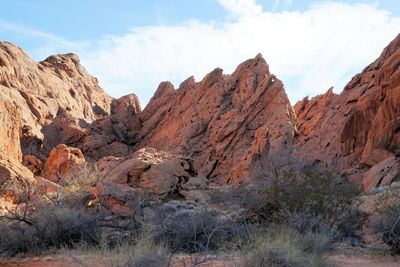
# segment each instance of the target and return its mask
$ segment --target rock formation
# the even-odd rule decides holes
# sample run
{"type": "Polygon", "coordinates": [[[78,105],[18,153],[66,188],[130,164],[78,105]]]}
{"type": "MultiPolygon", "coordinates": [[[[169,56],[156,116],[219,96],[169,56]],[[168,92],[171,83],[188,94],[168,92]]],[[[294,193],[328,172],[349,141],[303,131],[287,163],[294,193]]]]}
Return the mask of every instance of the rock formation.
{"type": "Polygon", "coordinates": [[[98,86],[97,79],[89,75],[80,64],[77,56],[73,54],[51,56],[42,62],[36,63],[20,48],[7,42],[0,42],[0,146],[0,169],[9,170],[1,173],[1,180],[12,177],[31,181],[33,177],[31,172],[22,165],[23,156],[33,155],[40,159],[45,160],[50,150],[64,140],[54,136],[58,133],[54,129],[47,131],[43,130],[53,124],[53,120],[62,114],[67,114],[82,123],[89,123],[110,113],[110,106],[111,98],[98,86]],[[47,140],[53,140],[50,144],[47,140]],[[18,170],[16,174],[14,170],[18,170]]]}
{"type": "Polygon", "coordinates": [[[213,182],[221,184],[247,181],[251,178],[260,178],[271,173],[274,169],[272,160],[276,158],[291,144],[295,131],[295,116],[289,101],[284,90],[282,82],[269,72],[269,68],[262,56],[258,56],[243,63],[230,75],[223,75],[221,69],[216,69],[207,75],[201,82],[196,83],[192,77],[184,81],[176,91],[170,83],[161,83],[154,96],[144,110],[139,115],[139,120],[143,125],[139,132],[140,140],[140,147],[153,147],[158,149],[177,152],[193,159],[194,169],[201,175],[213,182]]]}
{"type": "Polygon", "coordinates": [[[293,159],[301,164],[318,165],[331,168],[341,172],[352,180],[363,184],[365,190],[369,190],[377,186],[387,184],[400,179],[400,170],[392,167],[397,162],[400,155],[400,42],[399,34],[384,50],[378,59],[364,69],[361,73],[356,75],[346,86],[340,95],[334,95],[330,89],[326,94],[310,99],[306,98],[296,104],[295,109],[298,120],[298,128],[300,132],[295,141],[295,150],[293,159]],[[373,170],[384,168],[393,169],[389,178],[385,177],[371,179],[371,172],[367,172],[372,166],[373,170]]]}
{"type": "Polygon", "coordinates": [[[170,82],[162,82],[150,102],[142,112],[137,96],[131,94],[114,100],[98,86],[97,79],[89,75],[80,64],[77,56],[73,54],[52,56],[37,64],[21,49],[7,42],[0,42],[0,165],[0,189],[6,193],[15,192],[9,188],[35,186],[54,191],[74,176],[80,175],[78,167],[90,163],[98,169],[94,174],[99,182],[90,190],[94,198],[92,202],[125,212],[133,199],[149,192],[159,196],[188,197],[193,190],[204,190],[211,184],[223,185],[267,180],[287,168],[301,169],[308,166],[337,172],[362,185],[365,191],[400,180],[400,34],[383,52],[380,57],[352,79],[341,94],[335,95],[331,89],[325,94],[300,101],[292,108],[281,81],[269,71],[269,67],[260,54],[244,62],[230,75],[223,74],[221,69],[215,69],[198,83],[191,76],[176,89],[170,82]]]}
{"type": "Polygon", "coordinates": [[[44,166],[43,173],[43,177],[48,180],[54,182],[63,184],[67,182],[75,176],[79,175],[79,169],[76,167],[85,163],[85,159],[82,153],[79,149],[75,148],[69,147],[63,144],[60,144],[53,148],[49,155],[44,166]]]}

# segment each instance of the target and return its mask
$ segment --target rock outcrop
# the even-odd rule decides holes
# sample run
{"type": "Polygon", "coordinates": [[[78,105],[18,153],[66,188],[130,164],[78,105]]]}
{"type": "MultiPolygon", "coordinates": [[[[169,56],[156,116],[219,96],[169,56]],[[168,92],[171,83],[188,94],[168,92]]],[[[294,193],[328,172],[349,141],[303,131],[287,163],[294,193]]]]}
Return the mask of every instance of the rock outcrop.
{"type": "Polygon", "coordinates": [[[97,186],[91,190],[95,198],[93,202],[125,213],[132,201],[147,191],[159,196],[183,197],[192,195],[193,190],[205,189],[211,184],[222,185],[267,180],[287,168],[301,169],[307,166],[335,171],[362,185],[366,191],[400,180],[400,34],[383,52],[380,57],[352,79],[341,94],[337,95],[330,89],[325,94],[300,101],[292,108],[281,81],[271,73],[265,60],[259,55],[240,64],[232,74],[227,75],[217,68],[197,83],[191,76],[176,89],[170,82],[162,82],[148,105],[142,111],[137,96],[132,94],[116,99],[107,96],[97,83],[97,79],[89,75],[80,64],[77,56],[73,54],[51,56],[38,64],[17,46],[0,41],[0,124],[0,174],[0,189],[4,189],[14,181],[21,186],[40,184],[46,190],[58,190],[57,186],[68,182],[86,162],[96,163],[99,169],[97,186]]]}
{"type": "Polygon", "coordinates": [[[260,178],[271,173],[274,168],[274,160],[279,161],[283,158],[281,154],[291,144],[295,131],[295,116],[284,89],[282,82],[269,72],[269,68],[262,56],[258,56],[243,63],[230,75],[223,75],[221,69],[216,69],[207,75],[201,82],[196,83],[192,77],[183,82],[178,89],[174,90],[173,85],[167,82],[161,83],[154,96],[144,110],[138,115],[140,121],[143,125],[139,132],[141,141],[139,147],[153,147],[160,150],[173,151],[191,158],[195,169],[199,174],[213,182],[222,184],[229,183],[233,184],[249,180],[251,178],[260,178]]]}
{"type": "Polygon", "coordinates": [[[53,148],[44,166],[43,173],[44,178],[50,181],[59,183],[64,184],[74,177],[72,176],[79,176],[79,170],[78,166],[85,163],[85,159],[81,151],[77,148],[68,147],[64,144],[60,144],[53,148]]]}
{"type": "MultiPolygon", "coordinates": [[[[6,42],[0,42],[0,73],[1,119],[11,132],[2,136],[8,137],[2,141],[14,147],[8,147],[6,151],[16,159],[21,160],[23,154],[33,154],[40,151],[40,147],[31,147],[35,140],[42,140],[46,138],[41,130],[43,126],[50,124],[57,115],[62,112],[67,113],[75,119],[91,122],[110,113],[110,105],[111,99],[98,85],[97,79],[89,75],[80,64],[79,59],[76,54],[54,55],[39,63],[34,62],[23,50],[16,46],[6,42]],[[15,125],[7,125],[11,123],[15,125]]],[[[40,141],[37,141],[36,145],[40,145],[40,141]]]]}
{"type": "Polygon", "coordinates": [[[207,180],[203,177],[199,177],[193,169],[191,160],[178,155],[165,152],[161,152],[151,148],[145,148],[137,151],[129,158],[105,157],[98,162],[100,180],[107,182],[130,185],[132,187],[137,187],[151,192],[157,195],[164,196],[175,194],[179,194],[180,190],[191,190],[196,189],[196,186],[204,188],[207,187],[207,180]]]}
{"type": "MultiPolygon", "coordinates": [[[[0,168],[8,170],[6,176],[2,171],[1,180],[8,179],[13,176],[19,177],[18,181],[32,179],[32,173],[22,165],[23,156],[31,155],[36,157],[40,160],[45,160],[52,148],[64,141],[54,130],[44,131],[50,125],[54,123],[54,119],[61,114],[67,114],[82,124],[91,122],[105,116],[110,113],[110,105],[111,99],[98,85],[97,79],[89,75],[81,65],[77,56],[73,54],[59,55],[52,56],[41,62],[35,62],[20,48],[7,42],[0,42],[0,152],[0,168]]],[[[25,157],[25,163],[32,167],[30,162],[25,157]]]]}
{"type": "Polygon", "coordinates": [[[364,190],[369,190],[377,186],[384,185],[400,179],[400,169],[390,167],[395,159],[400,156],[400,34],[384,50],[378,59],[364,69],[361,73],[356,75],[346,86],[340,95],[333,94],[331,90],[325,94],[309,100],[306,98],[295,105],[296,115],[298,119],[298,127],[301,133],[296,139],[296,150],[294,158],[301,164],[318,165],[328,167],[340,171],[351,179],[364,185],[364,190]],[[371,174],[387,165],[390,170],[390,179],[384,175],[379,179],[376,173],[374,179],[371,174]]]}

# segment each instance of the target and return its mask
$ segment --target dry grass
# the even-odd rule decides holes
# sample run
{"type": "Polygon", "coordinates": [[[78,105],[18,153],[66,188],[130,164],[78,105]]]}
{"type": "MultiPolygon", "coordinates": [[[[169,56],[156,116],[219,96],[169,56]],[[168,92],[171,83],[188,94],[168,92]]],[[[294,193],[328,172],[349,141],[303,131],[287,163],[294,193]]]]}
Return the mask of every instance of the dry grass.
{"type": "Polygon", "coordinates": [[[329,266],[322,254],[328,249],[324,244],[327,240],[321,236],[317,236],[314,234],[300,234],[290,229],[284,228],[275,228],[263,235],[255,238],[253,244],[240,254],[239,266],[248,267],[265,267],[263,266],[279,267],[283,266],[288,267],[316,267],[329,266]]]}

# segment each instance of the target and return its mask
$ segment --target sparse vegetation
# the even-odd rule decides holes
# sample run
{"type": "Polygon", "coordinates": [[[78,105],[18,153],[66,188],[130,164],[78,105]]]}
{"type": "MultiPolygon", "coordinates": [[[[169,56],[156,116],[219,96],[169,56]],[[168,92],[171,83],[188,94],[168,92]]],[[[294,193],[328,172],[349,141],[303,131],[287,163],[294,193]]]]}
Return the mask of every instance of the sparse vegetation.
{"type": "Polygon", "coordinates": [[[392,204],[380,209],[379,215],[374,217],[372,221],[372,228],[375,234],[380,237],[383,242],[389,246],[394,254],[400,254],[400,203],[392,204]]]}
{"type": "Polygon", "coordinates": [[[100,234],[99,215],[90,215],[81,208],[73,207],[66,204],[62,204],[48,203],[48,205],[40,207],[29,215],[17,215],[4,217],[1,221],[0,253],[10,255],[27,252],[39,254],[43,251],[50,249],[57,249],[63,247],[67,247],[71,248],[76,244],[84,242],[84,243],[93,244],[97,243],[100,234]]]}
{"type": "Polygon", "coordinates": [[[101,256],[114,261],[112,266],[167,266],[173,256],[178,254],[191,255],[199,262],[204,262],[219,254],[230,253],[240,255],[239,260],[242,266],[326,266],[323,255],[334,247],[335,241],[351,238],[358,238],[358,232],[364,220],[364,216],[353,204],[360,193],[359,189],[329,174],[296,176],[291,172],[268,185],[257,189],[243,185],[237,187],[232,190],[212,194],[212,203],[228,208],[213,208],[190,201],[171,201],[159,200],[150,202],[145,199],[138,205],[139,209],[134,217],[125,219],[114,216],[107,216],[100,211],[87,206],[89,198],[79,188],[74,181],[59,194],[51,196],[26,210],[20,209],[18,213],[2,218],[0,225],[0,253],[4,256],[11,256],[21,253],[42,254],[61,249],[74,249],[82,247],[89,251],[99,251],[101,256]]]}
{"type": "Polygon", "coordinates": [[[280,266],[307,267],[328,266],[322,255],[326,248],[326,247],[320,244],[321,239],[313,234],[300,234],[292,229],[275,227],[273,230],[255,239],[251,246],[242,252],[240,256],[239,266],[248,267],[261,267],[268,266],[275,267],[280,266]]]}
{"type": "Polygon", "coordinates": [[[173,252],[184,252],[189,253],[221,250],[235,246],[240,246],[248,240],[257,229],[255,226],[242,223],[236,222],[221,213],[210,209],[197,207],[196,203],[190,202],[181,202],[173,201],[162,206],[157,209],[154,217],[149,221],[155,241],[159,243],[165,241],[173,252]]]}
{"type": "Polygon", "coordinates": [[[132,258],[127,262],[125,266],[130,267],[165,267],[169,266],[171,259],[172,254],[167,246],[160,244],[156,244],[151,240],[142,238],[134,246],[132,258]]]}
{"type": "Polygon", "coordinates": [[[293,172],[288,172],[283,175],[275,179],[268,185],[262,185],[257,188],[252,188],[241,186],[236,187],[232,191],[212,193],[211,200],[214,203],[222,202],[226,204],[233,204],[242,207],[246,213],[246,221],[268,227],[271,225],[285,225],[296,230],[301,233],[311,232],[318,233],[323,233],[336,240],[351,240],[359,239],[362,226],[366,219],[366,215],[357,208],[357,201],[361,193],[361,189],[342,178],[339,178],[329,173],[308,172],[301,174],[297,174],[293,172]]]}

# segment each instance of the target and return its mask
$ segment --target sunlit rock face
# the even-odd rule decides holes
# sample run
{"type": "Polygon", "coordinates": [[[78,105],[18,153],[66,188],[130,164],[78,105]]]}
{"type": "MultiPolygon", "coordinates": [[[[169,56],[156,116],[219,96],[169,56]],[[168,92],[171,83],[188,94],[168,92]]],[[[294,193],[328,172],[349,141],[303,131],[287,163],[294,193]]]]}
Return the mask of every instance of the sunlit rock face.
{"type": "Polygon", "coordinates": [[[175,89],[171,82],[162,82],[148,105],[142,111],[138,99],[133,93],[114,100],[98,86],[97,79],[89,75],[80,64],[77,56],[73,54],[51,56],[38,64],[19,48],[6,42],[0,42],[0,185],[6,192],[10,181],[28,181],[33,184],[47,180],[61,184],[79,174],[79,166],[94,164],[98,178],[110,188],[115,184],[152,192],[162,197],[173,194],[188,195],[187,191],[205,189],[211,184],[222,185],[249,182],[266,181],[289,169],[300,170],[309,167],[336,172],[363,186],[366,191],[399,180],[400,128],[400,35],[382,53],[380,57],[353,78],[338,96],[330,88],[325,94],[300,101],[292,108],[285,92],[283,83],[272,73],[261,54],[240,64],[232,74],[226,75],[218,67],[197,83],[192,76],[175,89]]]}
{"type": "Polygon", "coordinates": [[[198,173],[213,182],[222,184],[243,182],[255,177],[261,177],[272,172],[271,159],[279,158],[282,149],[291,144],[295,131],[295,116],[289,101],[284,90],[282,82],[269,72],[269,68],[262,56],[243,62],[231,75],[223,75],[221,69],[216,69],[210,73],[201,81],[196,83],[192,77],[182,83],[175,91],[170,83],[162,83],[144,111],[139,114],[139,119],[143,125],[140,131],[140,147],[153,147],[163,150],[170,150],[192,158],[194,167],[198,173]]]}
{"type": "Polygon", "coordinates": [[[82,124],[89,123],[109,114],[111,98],[99,87],[97,79],[87,73],[81,65],[77,56],[73,54],[59,55],[54,55],[39,63],[33,61],[22,49],[8,42],[0,42],[0,159],[0,168],[8,171],[1,174],[1,179],[20,177],[16,183],[20,184],[22,180],[31,181],[32,173],[22,165],[23,156],[32,155],[44,161],[52,148],[64,141],[56,128],[47,131],[43,130],[48,128],[60,114],[67,114],[82,124]]]}

